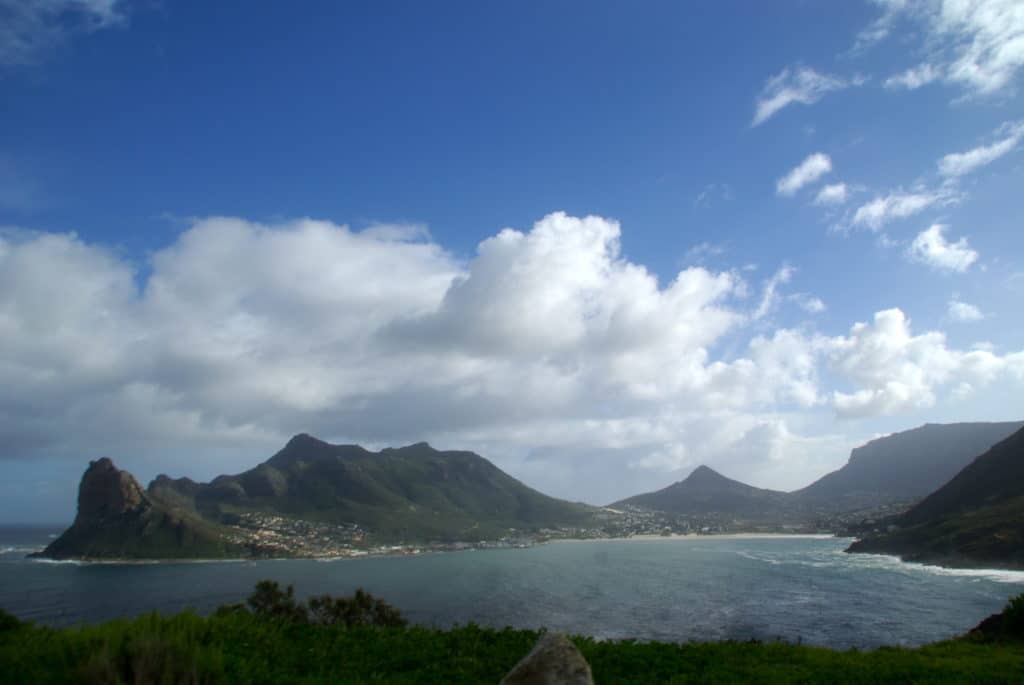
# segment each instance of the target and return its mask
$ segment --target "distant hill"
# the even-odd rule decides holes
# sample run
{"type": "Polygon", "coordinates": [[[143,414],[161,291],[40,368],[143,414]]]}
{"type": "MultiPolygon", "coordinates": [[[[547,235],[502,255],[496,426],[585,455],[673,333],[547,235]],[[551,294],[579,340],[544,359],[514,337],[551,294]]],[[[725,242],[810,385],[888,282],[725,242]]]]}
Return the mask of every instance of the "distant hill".
{"type": "Polygon", "coordinates": [[[608,505],[613,508],[631,505],[682,515],[697,516],[715,514],[730,516],[740,519],[755,521],[774,520],[788,517],[790,513],[789,496],[783,492],[757,488],[726,477],[703,464],[697,468],[685,479],[660,490],[631,497],[608,505]]]}
{"type": "Polygon", "coordinates": [[[887,526],[886,530],[866,537],[850,546],[849,552],[884,553],[898,555],[908,560],[924,561],[957,566],[990,566],[1024,568],[1024,428],[997,444],[974,460],[946,484],[887,526]]]}
{"type": "Polygon", "coordinates": [[[80,486],[79,513],[74,524],[42,554],[52,557],[137,557],[142,558],[239,556],[260,552],[228,535],[228,528],[246,514],[261,514],[318,523],[356,525],[367,531],[375,541],[451,541],[492,539],[509,534],[511,529],[524,533],[548,528],[593,525],[595,507],[558,500],[531,489],[473,452],[436,450],[424,443],[374,453],[356,445],[332,445],[305,434],[295,436],[272,458],[241,474],[219,476],[207,484],[159,475],[144,492],[132,476],[105,459],[91,463],[80,486]]]}
{"type": "Polygon", "coordinates": [[[895,501],[906,501],[924,497],[946,483],[978,455],[1024,426],[1024,422],[927,424],[917,428],[873,440],[853,450],[847,464],[793,494],[806,502],[818,501],[836,509],[855,509],[895,501]]]}

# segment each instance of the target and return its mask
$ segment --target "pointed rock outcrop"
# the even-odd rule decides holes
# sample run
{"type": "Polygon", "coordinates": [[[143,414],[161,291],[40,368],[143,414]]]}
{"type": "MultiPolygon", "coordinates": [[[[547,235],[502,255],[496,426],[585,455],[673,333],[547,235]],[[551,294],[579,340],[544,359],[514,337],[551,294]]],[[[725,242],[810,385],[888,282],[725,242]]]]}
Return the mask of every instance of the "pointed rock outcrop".
{"type": "Polygon", "coordinates": [[[109,458],[105,457],[95,461],[91,461],[80,482],[78,501],[78,510],[74,526],[96,525],[112,518],[135,512],[140,512],[151,505],[143,489],[131,474],[117,468],[109,458]]]}
{"type": "Polygon", "coordinates": [[[143,558],[176,558],[217,557],[231,554],[232,549],[224,540],[217,527],[201,520],[190,512],[180,509],[145,491],[130,473],[117,468],[108,457],[90,462],[80,481],[77,514],[73,524],[37,556],[56,559],[143,558]]]}
{"type": "Polygon", "coordinates": [[[540,638],[535,646],[502,680],[500,685],[593,685],[593,678],[589,664],[577,648],[563,633],[547,633],[540,638]]]}

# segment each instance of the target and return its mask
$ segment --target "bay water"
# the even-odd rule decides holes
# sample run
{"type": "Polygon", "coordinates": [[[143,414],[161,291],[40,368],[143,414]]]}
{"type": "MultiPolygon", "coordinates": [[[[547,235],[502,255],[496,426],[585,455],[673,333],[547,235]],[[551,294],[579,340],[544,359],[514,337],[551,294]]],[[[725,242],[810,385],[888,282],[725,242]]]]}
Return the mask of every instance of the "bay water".
{"type": "Polygon", "coordinates": [[[243,601],[258,580],[270,578],[296,587],[297,594],[349,594],[359,586],[397,606],[412,622],[440,627],[473,622],[490,627],[547,628],[606,639],[632,638],[659,641],[776,640],[840,648],[871,648],[883,645],[913,646],[961,635],[987,616],[1002,609],[1008,598],[1024,592],[1024,572],[991,570],[956,570],[907,563],[885,556],[844,554],[850,540],[827,537],[721,537],[557,542],[524,549],[487,550],[330,560],[288,560],[161,563],[86,563],[28,560],[25,554],[43,548],[56,530],[0,528],[0,607],[21,618],[52,626],[92,623],[154,611],[170,613],[189,608],[208,613],[221,604],[243,601]]]}

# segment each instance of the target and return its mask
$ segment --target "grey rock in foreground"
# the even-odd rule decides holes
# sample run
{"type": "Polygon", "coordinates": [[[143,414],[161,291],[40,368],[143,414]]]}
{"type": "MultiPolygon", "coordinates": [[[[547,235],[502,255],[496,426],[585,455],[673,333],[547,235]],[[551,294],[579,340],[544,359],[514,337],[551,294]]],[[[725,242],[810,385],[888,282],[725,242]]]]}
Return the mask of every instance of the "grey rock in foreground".
{"type": "Polygon", "coordinates": [[[529,654],[522,659],[503,679],[499,685],[593,685],[592,673],[588,663],[576,647],[563,633],[549,633],[542,636],[529,654]]]}

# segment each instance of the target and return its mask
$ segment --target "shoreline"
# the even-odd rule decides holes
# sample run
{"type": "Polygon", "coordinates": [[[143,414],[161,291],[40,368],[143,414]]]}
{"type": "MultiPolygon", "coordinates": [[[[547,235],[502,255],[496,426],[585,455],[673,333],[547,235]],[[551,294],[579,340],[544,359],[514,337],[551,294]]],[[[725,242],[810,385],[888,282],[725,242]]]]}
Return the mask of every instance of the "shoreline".
{"type": "MultiPolygon", "coordinates": [[[[626,537],[592,538],[562,538],[539,541],[525,547],[474,547],[463,549],[441,549],[415,548],[417,552],[393,550],[331,556],[295,556],[260,558],[106,559],[52,559],[27,555],[20,560],[32,563],[83,566],[144,566],[186,564],[254,564],[260,562],[312,561],[320,563],[332,563],[365,559],[429,556],[440,554],[486,551],[511,551],[553,544],[570,544],[624,542],[638,544],[656,542],[712,542],[716,540],[758,540],[825,539],[852,540],[856,538],[826,534],[758,533],[692,534],[657,535],[643,534],[626,537]]],[[[940,573],[989,575],[1007,573],[1023,575],[1020,579],[1015,577],[1007,582],[1024,583],[1024,568],[955,565],[903,558],[899,555],[882,552],[845,552],[852,557],[884,558],[909,568],[931,573],[940,573]]]]}
{"type": "Polygon", "coordinates": [[[738,533],[704,534],[689,533],[668,535],[654,534],[641,534],[624,537],[592,538],[568,538],[549,540],[541,544],[564,542],[570,543],[587,542],[640,542],[663,541],[707,540],[724,539],[851,539],[830,534],[770,533],[738,533]]]}
{"type": "Polygon", "coordinates": [[[567,543],[647,542],[670,541],[768,539],[839,539],[835,535],[823,534],[755,533],[697,534],[691,533],[670,535],[644,534],[621,537],[593,538],[562,538],[540,541],[521,547],[472,547],[464,549],[444,549],[414,548],[415,552],[403,550],[374,551],[362,550],[356,554],[313,556],[290,556],[259,558],[255,557],[233,558],[229,557],[213,558],[149,559],[123,558],[79,558],[55,559],[28,554],[22,559],[33,563],[79,565],[143,565],[176,564],[243,563],[305,560],[323,562],[332,562],[385,557],[413,557],[437,554],[526,549],[550,544],[567,543]]]}

